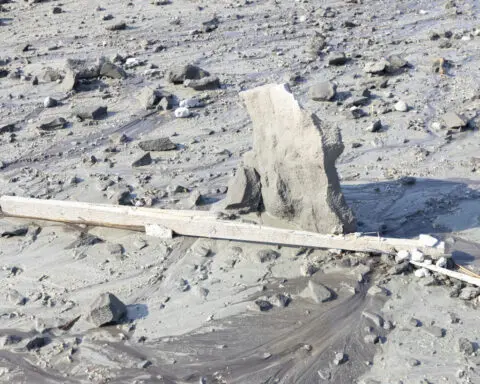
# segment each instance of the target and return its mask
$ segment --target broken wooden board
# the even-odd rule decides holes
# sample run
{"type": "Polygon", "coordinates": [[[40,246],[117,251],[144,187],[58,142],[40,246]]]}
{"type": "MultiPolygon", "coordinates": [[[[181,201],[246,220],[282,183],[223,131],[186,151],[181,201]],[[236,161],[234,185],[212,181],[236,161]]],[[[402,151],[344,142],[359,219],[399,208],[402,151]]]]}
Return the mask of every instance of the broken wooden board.
{"type": "Polygon", "coordinates": [[[169,210],[124,206],[98,204],[52,200],[45,200],[8,196],[1,196],[0,205],[3,214],[9,216],[69,223],[134,229],[144,231],[146,226],[158,224],[163,228],[167,228],[179,235],[261,243],[290,246],[331,249],[330,248],[361,252],[387,253],[392,254],[399,250],[410,250],[417,249],[430,256],[437,257],[445,254],[444,246],[434,247],[425,246],[419,239],[402,239],[364,236],[360,234],[340,235],[328,235],[311,232],[278,228],[227,220],[221,220],[216,214],[205,211],[169,210]]]}
{"type": "Polygon", "coordinates": [[[454,271],[444,268],[438,267],[435,265],[422,262],[410,261],[412,265],[430,270],[430,271],[445,275],[465,282],[480,287],[480,279],[466,274],[454,271]]]}

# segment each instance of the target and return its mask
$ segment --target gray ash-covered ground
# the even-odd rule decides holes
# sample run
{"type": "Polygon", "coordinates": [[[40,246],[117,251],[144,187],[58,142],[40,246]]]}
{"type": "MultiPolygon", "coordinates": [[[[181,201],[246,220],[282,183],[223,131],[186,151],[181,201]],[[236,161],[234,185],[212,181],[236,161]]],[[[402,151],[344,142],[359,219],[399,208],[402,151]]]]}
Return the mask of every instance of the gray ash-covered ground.
{"type": "MultiPolygon", "coordinates": [[[[426,232],[441,237],[452,247],[454,261],[479,273],[480,205],[478,134],[480,99],[479,6],[477,1],[211,1],[4,1],[0,1],[0,194],[177,209],[206,209],[225,198],[227,186],[243,155],[252,148],[252,125],[238,92],[269,83],[288,83],[296,98],[323,121],[339,126],[346,149],[336,163],[345,197],[356,215],[360,232],[410,238],[426,232]],[[209,72],[210,77],[184,83],[172,76],[189,63],[209,72]],[[189,118],[175,117],[179,101],[190,99],[189,118]],[[85,69],[66,64],[67,60],[86,60],[85,69]],[[146,146],[141,141],[168,138],[146,146]]],[[[190,238],[155,239],[130,231],[0,218],[0,234],[23,225],[25,230],[0,238],[0,381],[14,383],[409,383],[478,383],[480,328],[478,324],[478,290],[439,276],[415,278],[411,268],[400,268],[393,258],[376,255],[316,251],[190,238]],[[112,292],[126,305],[127,314],[120,323],[99,328],[87,319],[89,304],[104,292],[112,292]]]]}

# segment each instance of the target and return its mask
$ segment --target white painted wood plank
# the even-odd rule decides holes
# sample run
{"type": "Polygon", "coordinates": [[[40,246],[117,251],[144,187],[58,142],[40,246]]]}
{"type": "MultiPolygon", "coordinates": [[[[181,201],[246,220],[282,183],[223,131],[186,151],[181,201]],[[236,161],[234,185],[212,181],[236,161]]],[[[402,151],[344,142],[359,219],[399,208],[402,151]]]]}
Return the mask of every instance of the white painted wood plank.
{"type": "Polygon", "coordinates": [[[416,248],[427,254],[434,256],[444,254],[445,250],[441,248],[425,247],[421,241],[414,239],[401,239],[364,236],[358,236],[354,234],[342,236],[327,235],[310,232],[270,227],[233,221],[220,220],[213,213],[202,211],[165,210],[159,209],[52,200],[45,200],[6,196],[1,196],[0,201],[0,206],[4,215],[70,223],[79,223],[93,225],[129,228],[144,230],[146,225],[158,224],[171,229],[175,233],[180,235],[284,245],[309,247],[314,248],[332,248],[355,251],[392,253],[402,249],[411,250],[416,248]]]}
{"type": "Polygon", "coordinates": [[[454,271],[444,268],[437,267],[436,265],[428,264],[422,262],[410,261],[410,263],[416,266],[428,269],[429,270],[438,273],[469,283],[478,287],[480,287],[480,279],[466,274],[454,271]]]}

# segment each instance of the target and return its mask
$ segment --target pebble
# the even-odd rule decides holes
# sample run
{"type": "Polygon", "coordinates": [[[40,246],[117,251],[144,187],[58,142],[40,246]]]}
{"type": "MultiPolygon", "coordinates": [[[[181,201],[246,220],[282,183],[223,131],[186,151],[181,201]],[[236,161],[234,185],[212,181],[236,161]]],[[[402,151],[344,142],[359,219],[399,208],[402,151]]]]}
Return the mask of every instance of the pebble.
{"type": "Polygon", "coordinates": [[[408,111],[408,106],[406,102],[402,100],[399,100],[394,106],[395,110],[400,112],[404,112],[408,111]]]}
{"type": "Polygon", "coordinates": [[[467,356],[469,356],[473,354],[475,350],[474,345],[474,344],[467,339],[465,338],[460,338],[458,341],[458,348],[460,352],[467,356]]]}
{"type": "Polygon", "coordinates": [[[382,129],[382,123],[380,119],[377,119],[367,126],[366,131],[369,132],[373,133],[378,132],[382,129]]]}
{"type": "Polygon", "coordinates": [[[335,365],[339,365],[345,363],[348,359],[348,358],[344,353],[340,352],[338,353],[336,353],[333,362],[335,365]]]}
{"type": "Polygon", "coordinates": [[[44,101],[44,107],[46,108],[50,108],[54,107],[58,105],[58,101],[56,99],[49,97],[47,97],[44,101]]]}
{"type": "Polygon", "coordinates": [[[419,366],[421,364],[419,360],[413,358],[409,358],[407,361],[408,365],[411,367],[419,366]]]}
{"type": "Polygon", "coordinates": [[[180,118],[187,118],[191,116],[191,112],[190,112],[189,108],[183,107],[178,107],[174,112],[175,117],[180,118]]]}

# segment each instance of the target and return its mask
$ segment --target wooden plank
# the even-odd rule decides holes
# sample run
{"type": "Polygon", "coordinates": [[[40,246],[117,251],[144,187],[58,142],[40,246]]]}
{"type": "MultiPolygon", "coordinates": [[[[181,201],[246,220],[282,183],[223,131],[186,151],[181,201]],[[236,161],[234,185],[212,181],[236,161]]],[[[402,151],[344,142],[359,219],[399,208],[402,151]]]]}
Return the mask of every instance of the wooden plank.
{"type": "Polygon", "coordinates": [[[436,265],[423,263],[423,262],[410,261],[410,263],[416,266],[428,269],[429,270],[438,273],[469,283],[478,287],[480,287],[480,279],[472,276],[466,275],[466,274],[454,271],[444,268],[437,267],[436,265]]]}
{"type": "Polygon", "coordinates": [[[417,249],[429,255],[436,257],[445,253],[444,247],[425,247],[421,241],[414,239],[402,239],[362,236],[355,234],[341,236],[327,235],[297,230],[285,229],[218,219],[214,213],[199,211],[184,211],[85,203],[79,202],[34,199],[18,197],[2,196],[0,200],[0,208],[5,215],[11,216],[71,223],[139,229],[143,231],[146,225],[157,224],[170,229],[175,233],[180,235],[282,245],[297,246],[315,248],[331,248],[364,252],[394,253],[400,249],[410,250],[417,249]]]}

